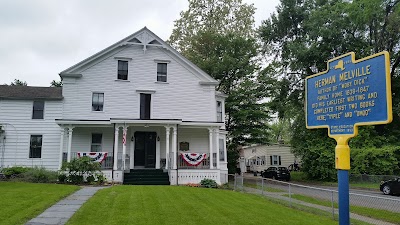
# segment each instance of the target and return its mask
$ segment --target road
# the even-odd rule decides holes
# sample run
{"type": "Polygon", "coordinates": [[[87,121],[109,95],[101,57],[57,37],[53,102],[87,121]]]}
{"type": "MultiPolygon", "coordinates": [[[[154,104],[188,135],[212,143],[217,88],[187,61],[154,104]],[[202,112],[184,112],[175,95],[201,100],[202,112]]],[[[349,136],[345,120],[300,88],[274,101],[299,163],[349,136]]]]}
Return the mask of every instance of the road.
{"type": "MultiPolygon", "coordinates": [[[[400,196],[390,196],[384,195],[380,192],[367,190],[351,189],[350,192],[350,205],[354,205],[386,210],[400,213],[400,196]]],[[[337,188],[333,187],[325,187],[313,185],[306,185],[297,184],[289,182],[284,182],[268,179],[264,179],[264,187],[267,187],[281,190],[287,194],[289,193],[289,183],[290,185],[290,193],[308,196],[319,199],[329,200],[330,202],[333,197],[334,202],[338,203],[338,197],[337,188]]],[[[261,177],[244,176],[244,184],[257,184],[260,188],[262,184],[261,177]]],[[[240,179],[242,178],[238,177],[238,184],[242,184],[240,179]]]]}

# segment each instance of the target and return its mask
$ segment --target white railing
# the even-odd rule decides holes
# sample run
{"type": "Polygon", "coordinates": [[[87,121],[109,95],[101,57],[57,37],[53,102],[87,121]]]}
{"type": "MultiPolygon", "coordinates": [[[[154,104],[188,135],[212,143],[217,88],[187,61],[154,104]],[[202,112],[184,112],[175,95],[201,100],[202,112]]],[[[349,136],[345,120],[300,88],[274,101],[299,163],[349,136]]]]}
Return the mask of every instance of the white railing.
{"type": "MultiPolygon", "coordinates": [[[[178,169],[190,169],[194,170],[209,169],[210,167],[210,159],[208,158],[204,159],[199,165],[195,166],[191,166],[186,163],[182,157],[178,157],[178,169]]],[[[216,162],[215,165],[216,167],[216,162]]]]}
{"type": "MultiPolygon", "coordinates": [[[[103,162],[101,164],[101,169],[103,170],[108,169],[112,169],[113,167],[113,154],[112,152],[108,152],[107,156],[103,162]]],[[[118,155],[118,166],[119,170],[122,166],[122,162],[121,164],[122,158],[122,156],[120,155],[118,155]]],[[[71,152],[71,159],[78,158],[77,152],[71,152]]],[[[63,162],[67,162],[67,153],[65,152],[63,152],[63,162]]],[[[129,165],[128,163],[127,165],[129,165]]],[[[129,164],[129,161],[128,162],[129,164]]]]}
{"type": "MultiPolygon", "coordinates": [[[[210,169],[204,170],[192,170],[186,169],[188,170],[178,170],[178,184],[184,184],[193,183],[198,184],[204,179],[210,179],[214,180],[219,184],[221,184],[220,174],[220,170],[208,170],[210,169]]],[[[170,177],[171,185],[176,185],[175,175],[174,177],[170,177]]],[[[175,173],[172,173],[174,176],[176,171],[172,171],[175,173]]]]}

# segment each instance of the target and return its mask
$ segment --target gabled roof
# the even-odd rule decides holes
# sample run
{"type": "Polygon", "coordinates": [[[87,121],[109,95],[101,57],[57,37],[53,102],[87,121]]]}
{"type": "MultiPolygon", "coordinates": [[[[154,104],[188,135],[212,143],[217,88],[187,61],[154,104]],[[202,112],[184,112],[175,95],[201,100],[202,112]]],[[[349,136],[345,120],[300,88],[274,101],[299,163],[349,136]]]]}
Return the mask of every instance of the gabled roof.
{"type": "Polygon", "coordinates": [[[63,98],[62,93],[62,88],[60,87],[44,87],[22,86],[16,86],[0,85],[0,99],[35,99],[56,100],[60,100],[63,98]]]}
{"type": "Polygon", "coordinates": [[[80,71],[84,66],[94,62],[94,61],[99,60],[104,56],[122,47],[133,45],[138,45],[143,46],[143,51],[145,52],[148,46],[154,46],[163,48],[170,51],[174,55],[185,64],[195,72],[197,76],[201,79],[200,84],[211,85],[218,85],[218,81],[217,81],[209,75],[187,59],[174,49],[168,44],[156,35],[146,27],[145,27],[140,30],[125,38],[114,44],[95,54],[84,60],[65,70],[59,73],[60,77],[78,77],[82,76],[80,71]]]}

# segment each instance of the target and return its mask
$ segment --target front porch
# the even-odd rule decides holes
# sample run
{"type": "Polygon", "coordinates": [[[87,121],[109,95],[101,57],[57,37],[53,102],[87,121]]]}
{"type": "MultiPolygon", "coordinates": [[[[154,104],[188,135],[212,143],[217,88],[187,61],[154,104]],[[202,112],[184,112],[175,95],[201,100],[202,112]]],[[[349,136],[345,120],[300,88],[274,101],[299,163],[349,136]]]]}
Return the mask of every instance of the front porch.
{"type": "Polygon", "coordinates": [[[78,152],[107,152],[107,156],[101,164],[101,168],[108,181],[119,182],[124,182],[124,173],[134,170],[146,169],[161,170],[168,172],[171,185],[191,183],[199,183],[203,178],[214,179],[219,183],[223,183],[227,181],[227,169],[225,139],[225,135],[224,131],[220,131],[218,123],[185,123],[181,121],[167,121],[167,123],[158,121],[139,121],[130,121],[101,124],[82,124],[59,122],[61,128],[60,161],[60,169],[62,162],[68,162],[72,159],[78,157],[78,152]],[[197,166],[191,166],[186,163],[181,156],[180,153],[206,153],[207,157],[197,166]],[[181,151],[182,143],[189,148],[185,151],[181,151]]]}

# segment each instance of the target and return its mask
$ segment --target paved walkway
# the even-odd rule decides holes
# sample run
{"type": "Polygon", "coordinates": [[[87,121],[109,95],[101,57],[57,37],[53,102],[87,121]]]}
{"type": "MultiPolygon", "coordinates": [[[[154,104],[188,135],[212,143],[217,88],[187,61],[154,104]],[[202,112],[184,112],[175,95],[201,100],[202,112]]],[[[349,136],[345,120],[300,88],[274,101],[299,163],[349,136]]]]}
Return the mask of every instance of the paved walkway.
{"type": "Polygon", "coordinates": [[[27,222],[25,225],[61,225],[65,224],[80,207],[91,197],[99,190],[108,187],[84,187],[71,195],[60,201],[46,210],[41,214],[35,218],[27,222]]]}

